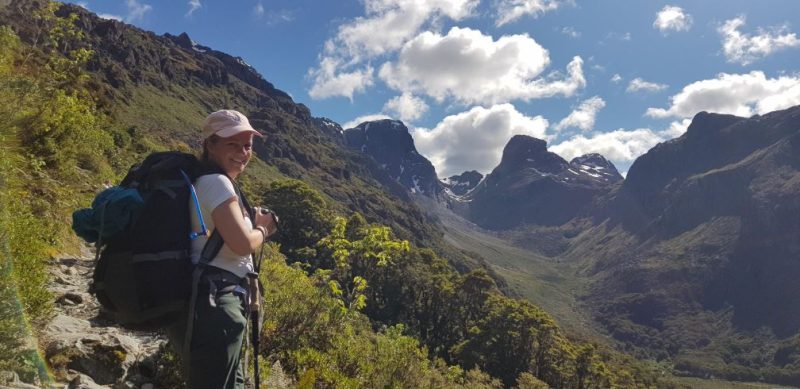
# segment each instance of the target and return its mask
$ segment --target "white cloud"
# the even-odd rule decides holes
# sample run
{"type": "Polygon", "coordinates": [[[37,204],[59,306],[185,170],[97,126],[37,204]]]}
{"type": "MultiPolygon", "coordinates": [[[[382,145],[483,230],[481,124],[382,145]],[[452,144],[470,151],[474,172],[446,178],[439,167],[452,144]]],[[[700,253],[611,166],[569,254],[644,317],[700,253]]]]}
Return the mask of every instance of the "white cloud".
{"type": "Polygon", "coordinates": [[[112,14],[102,13],[98,13],[97,16],[103,19],[112,20],[123,21],[124,18],[121,16],[112,14]]]}
{"type": "Polygon", "coordinates": [[[364,122],[370,121],[374,121],[386,119],[390,119],[392,118],[384,114],[370,114],[366,115],[360,116],[349,121],[341,125],[344,130],[348,129],[353,128],[360,124],[364,122]]]}
{"type": "Polygon", "coordinates": [[[632,93],[641,91],[648,92],[656,92],[661,91],[669,87],[668,85],[655,83],[646,81],[640,78],[636,78],[631,80],[626,90],[628,92],[632,93]]]}
{"type": "Polygon", "coordinates": [[[757,35],[744,34],[738,29],[745,24],[745,17],[741,16],[736,18],[728,20],[721,26],[717,30],[719,34],[723,36],[723,51],[728,62],[737,63],[743,65],[747,65],[757,60],[765,57],[777,51],[800,46],[800,42],[794,33],[788,33],[788,26],[777,27],[773,27],[771,32],[759,28],[757,35]]]}
{"type": "Polygon", "coordinates": [[[340,63],[335,58],[324,58],[317,69],[311,69],[308,75],[314,79],[314,83],[312,87],[309,91],[309,95],[314,99],[325,98],[335,96],[343,96],[347,97],[352,101],[353,94],[357,92],[362,92],[373,83],[372,77],[373,69],[368,66],[362,69],[358,69],[348,72],[337,72],[340,68],[340,63]]]}
{"type": "Polygon", "coordinates": [[[402,121],[407,122],[411,122],[421,117],[428,111],[428,106],[423,100],[408,93],[403,93],[402,95],[394,97],[384,105],[383,110],[387,112],[393,113],[402,121]]]}
{"type": "Polygon", "coordinates": [[[684,11],[681,7],[666,5],[661,11],[657,13],[655,21],[653,23],[653,27],[666,34],[671,30],[676,31],[687,31],[691,28],[692,22],[692,17],[689,15],[684,13],[684,11]]]}
{"type": "Polygon", "coordinates": [[[692,83],[684,87],[682,91],[670,98],[671,106],[666,109],[649,107],[645,115],[656,118],[674,117],[683,118],[689,118],[702,111],[731,114],[747,117],[757,114],[762,114],[800,104],[800,76],[784,76],[777,78],[767,78],[762,71],[755,71],[745,74],[731,74],[721,73],[714,79],[703,80],[692,83]]]}
{"type": "Polygon", "coordinates": [[[125,18],[126,21],[131,22],[138,20],[142,20],[146,13],[152,10],[152,6],[148,4],[140,3],[136,0],[126,0],[126,5],[128,10],[128,14],[125,18]]]}
{"type": "Polygon", "coordinates": [[[554,128],[557,132],[569,127],[576,127],[582,130],[586,131],[590,130],[594,127],[596,115],[606,104],[604,100],[598,96],[594,96],[582,102],[576,110],[571,113],[554,126],[554,128]]]}
{"type": "Polygon", "coordinates": [[[366,17],[358,17],[352,22],[341,26],[334,40],[337,44],[335,50],[346,49],[350,57],[357,59],[364,57],[370,58],[397,50],[408,40],[416,35],[429,20],[445,17],[458,21],[470,15],[477,4],[478,0],[448,0],[426,1],[388,0],[365,0],[366,17]]]}
{"type": "Polygon", "coordinates": [[[606,35],[604,40],[599,43],[604,44],[606,40],[612,40],[631,41],[632,39],[632,34],[629,32],[622,33],[614,32],[610,32],[606,35]]]}
{"type": "Polygon", "coordinates": [[[610,81],[614,83],[618,83],[622,81],[623,78],[618,74],[614,74],[610,80],[610,81]]]}
{"type": "Polygon", "coordinates": [[[253,9],[253,13],[256,18],[260,19],[264,15],[265,11],[263,4],[259,1],[254,7],[253,9]]]}
{"type": "Polygon", "coordinates": [[[188,4],[190,8],[189,9],[185,16],[186,17],[191,17],[194,12],[202,7],[200,0],[189,0],[188,4]]]}
{"type": "Polygon", "coordinates": [[[561,32],[566,35],[573,38],[579,38],[581,35],[581,33],[570,26],[566,26],[561,29],[561,32]]]}
{"type": "Polygon", "coordinates": [[[660,132],[660,135],[666,139],[664,140],[676,138],[684,134],[688,128],[691,123],[692,119],[686,118],[678,121],[673,121],[668,128],[660,132]]]}
{"type": "MultiPolygon", "coordinates": [[[[332,78],[338,78],[338,73],[354,73],[353,68],[363,66],[363,62],[396,52],[407,41],[418,34],[427,23],[434,23],[443,18],[447,18],[458,21],[470,16],[480,0],[439,0],[425,1],[403,0],[364,0],[365,16],[357,18],[340,26],[335,37],[327,41],[323,52],[320,56],[320,69],[325,61],[336,64],[332,75],[328,70],[312,69],[309,73],[313,78],[312,90],[317,88],[318,84],[326,83],[332,78]]],[[[352,98],[352,94],[342,93],[338,94],[334,93],[323,97],[340,95],[352,98]]],[[[322,98],[318,94],[313,98],[322,98]]]]}
{"type": "Polygon", "coordinates": [[[583,135],[577,135],[570,139],[550,147],[549,150],[558,154],[568,161],[578,156],[590,153],[598,153],[610,160],[616,165],[624,165],[628,164],[657,144],[665,140],[663,136],[649,129],[643,128],[642,129],[628,130],[620,129],[613,131],[597,134],[591,137],[587,137],[583,135]]]}
{"type": "Polygon", "coordinates": [[[489,108],[475,107],[468,111],[446,117],[431,130],[417,128],[411,133],[421,154],[425,155],[434,165],[439,176],[446,177],[473,169],[486,173],[490,171],[499,163],[504,146],[513,135],[522,134],[543,139],[547,138],[545,131],[549,122],[541,116],[529,117],[519,112],[510,104],[500,104],[489,108]]]}
{"type": "Polygon", "coordinates": [[[530,15],[535,18],[550,11],[555,10],[565,3],[572,3],[572,1],[556,0],[499,0],[496,4],[497,8],[496,13],[497,13],[495,22],[498,27],[516,20],[524,16],[530,15]]]}
{"type": "Polygon", "coordinates": [[[527,35],[517,35],[503,36],[496,41],[477,30],[454,27],[445,36],[431,32],[424,32],[405,44],[401,50],[396,62],[383,64],[378,75],[392,88],[401,91],[427,95],[440,102],[449,97],[464,103],[491,104],[518,99],[527,100],[561,94],[569,97],[586,83],[582,68],[583,60],[576,56],[567,66],[568,76],[556,74],[545,77],[538,77],[550,63],[548,51],[527,35]]]}

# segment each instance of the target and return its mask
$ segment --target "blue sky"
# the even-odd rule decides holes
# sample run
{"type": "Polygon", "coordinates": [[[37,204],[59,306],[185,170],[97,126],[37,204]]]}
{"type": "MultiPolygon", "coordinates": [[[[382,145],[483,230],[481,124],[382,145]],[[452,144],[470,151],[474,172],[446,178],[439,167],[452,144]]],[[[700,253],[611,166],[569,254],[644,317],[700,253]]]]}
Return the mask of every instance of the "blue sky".
{"type": "Polygon", "coordinates": [[[187,32],[195,42],[243,58],[273,84],[310,108],[314,116],[325,116],[343,125],[354,125],[365,118],[390,117],[403,120],[411,130],[419,151],[433,162],[441,178],[473,168],[487,174],[498,163],[503,146],[512,135],[525,134],[547,139],[551,150],[568,159],[589,152],[601,152],[625,173],[634,159],[659,142],[681,135],[694,113],[704,110],[750,116],[800,104],[800,27],[796,23],[800,1],[788,0],[641,1],[635,0],[436,0],[284,1],[273,0],[211,1],[84,0],[76,3],[107,18],[116,18],[158,34],[187,32]]]}

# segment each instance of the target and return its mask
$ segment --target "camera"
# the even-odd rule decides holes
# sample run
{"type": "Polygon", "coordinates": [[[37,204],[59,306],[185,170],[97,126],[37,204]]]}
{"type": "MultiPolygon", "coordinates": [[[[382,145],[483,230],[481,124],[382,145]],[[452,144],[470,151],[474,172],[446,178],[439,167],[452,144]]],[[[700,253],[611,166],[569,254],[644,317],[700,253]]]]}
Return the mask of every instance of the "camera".
{"type": "Polygon", "coordinates": [[[271,214],[276,224],[280,223],[279,222],[279,218],[276,213],[268,208],[264,207],[263,206],[260,210],[261,214],[271,214]]]}

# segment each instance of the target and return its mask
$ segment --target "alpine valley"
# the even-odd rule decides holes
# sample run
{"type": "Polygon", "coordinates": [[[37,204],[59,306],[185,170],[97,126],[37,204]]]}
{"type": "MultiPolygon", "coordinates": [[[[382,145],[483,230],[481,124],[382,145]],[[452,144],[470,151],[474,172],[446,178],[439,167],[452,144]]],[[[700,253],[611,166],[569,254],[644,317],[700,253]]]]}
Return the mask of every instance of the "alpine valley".
{"type": "MultiPolygon", "coordinates": [[[[87,206],[95,193],[153,150],[197,150],[197,126],[209,112],[224,108],[240,109],[265,136],[254,145],[255,157],[242,180],[243,189],[282,215],[284,230],[270,253],[271,264],[262,276],[271,297],[260,353],[287,387],[677,387],[676,375],[800,386],[800,178],[800,106],[749,118],[699,112],[683,136],[657,145],[635,161],[624,179],[610,161],[596,153],[567,160],[548,150],[546,141],[518,134],[507,141],[500,163],[485,176],[474,170],[440,180],[432,163],[417,151],[408,128],[398,120],[369,121],[347,129],[297,103],[237,57],[194,42],[187,34],[160,36],[114,20],[102,19],[80,7],[29,0],[0,1],[0,27],[19,42],[11,61],[24,81],[3,74],[5,85],[38,85],[41,69],[52,69],[53,58],[73,60],[75,76],[53,88],[90,101],[108,142],[102,151],[63,147],[81,134],[56,129],[38,132],[25,130],[36,123],[34,112],[15,122],[16,131],[4,131],[21,157],[8,163],[28,164],[23,156],[36,155],[37,170],[18,186],[57,199],[70,206],[87,206]],[[90,53],[81,63],[72,56],[80,48],[90,53]],[[49,32],[61,42],[49,45],[41,37],[49,32]]],[[[57,380],[67,380],[80,366],[76,350],[40,347],[57,380]]],[[[63,232],[47,253],[75,250],[75,238],[63,232]]],[[[53,315],[43,308],[33,334],[45,334],[53,315]]],[[[0,369],[27,371],[24,364],[0,354],[0,369]]],[[[143,384],[129,372],[107,381],[107,385],[143,384]]],[[[47,213],[66,226],[73,208],[47,213]]],[[[0,175],[0,191],[14,183],[0,175]]],[[[16,231],[11,221],[0,230],[16,231]]]]}

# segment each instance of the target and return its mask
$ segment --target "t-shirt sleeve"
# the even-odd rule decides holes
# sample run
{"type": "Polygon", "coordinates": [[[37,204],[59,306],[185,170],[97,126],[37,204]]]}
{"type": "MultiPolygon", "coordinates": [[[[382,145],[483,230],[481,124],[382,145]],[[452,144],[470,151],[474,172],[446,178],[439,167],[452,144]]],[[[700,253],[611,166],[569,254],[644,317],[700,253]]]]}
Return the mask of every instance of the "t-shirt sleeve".
{"type": "Polygon", "coordinates": [[[210,214],[217,206],[230,199],[236,197],[236,193],[232,183],[228,178],[220,174],[202,175],[195,183],[195,189],[202,208],[210,214]]]}

